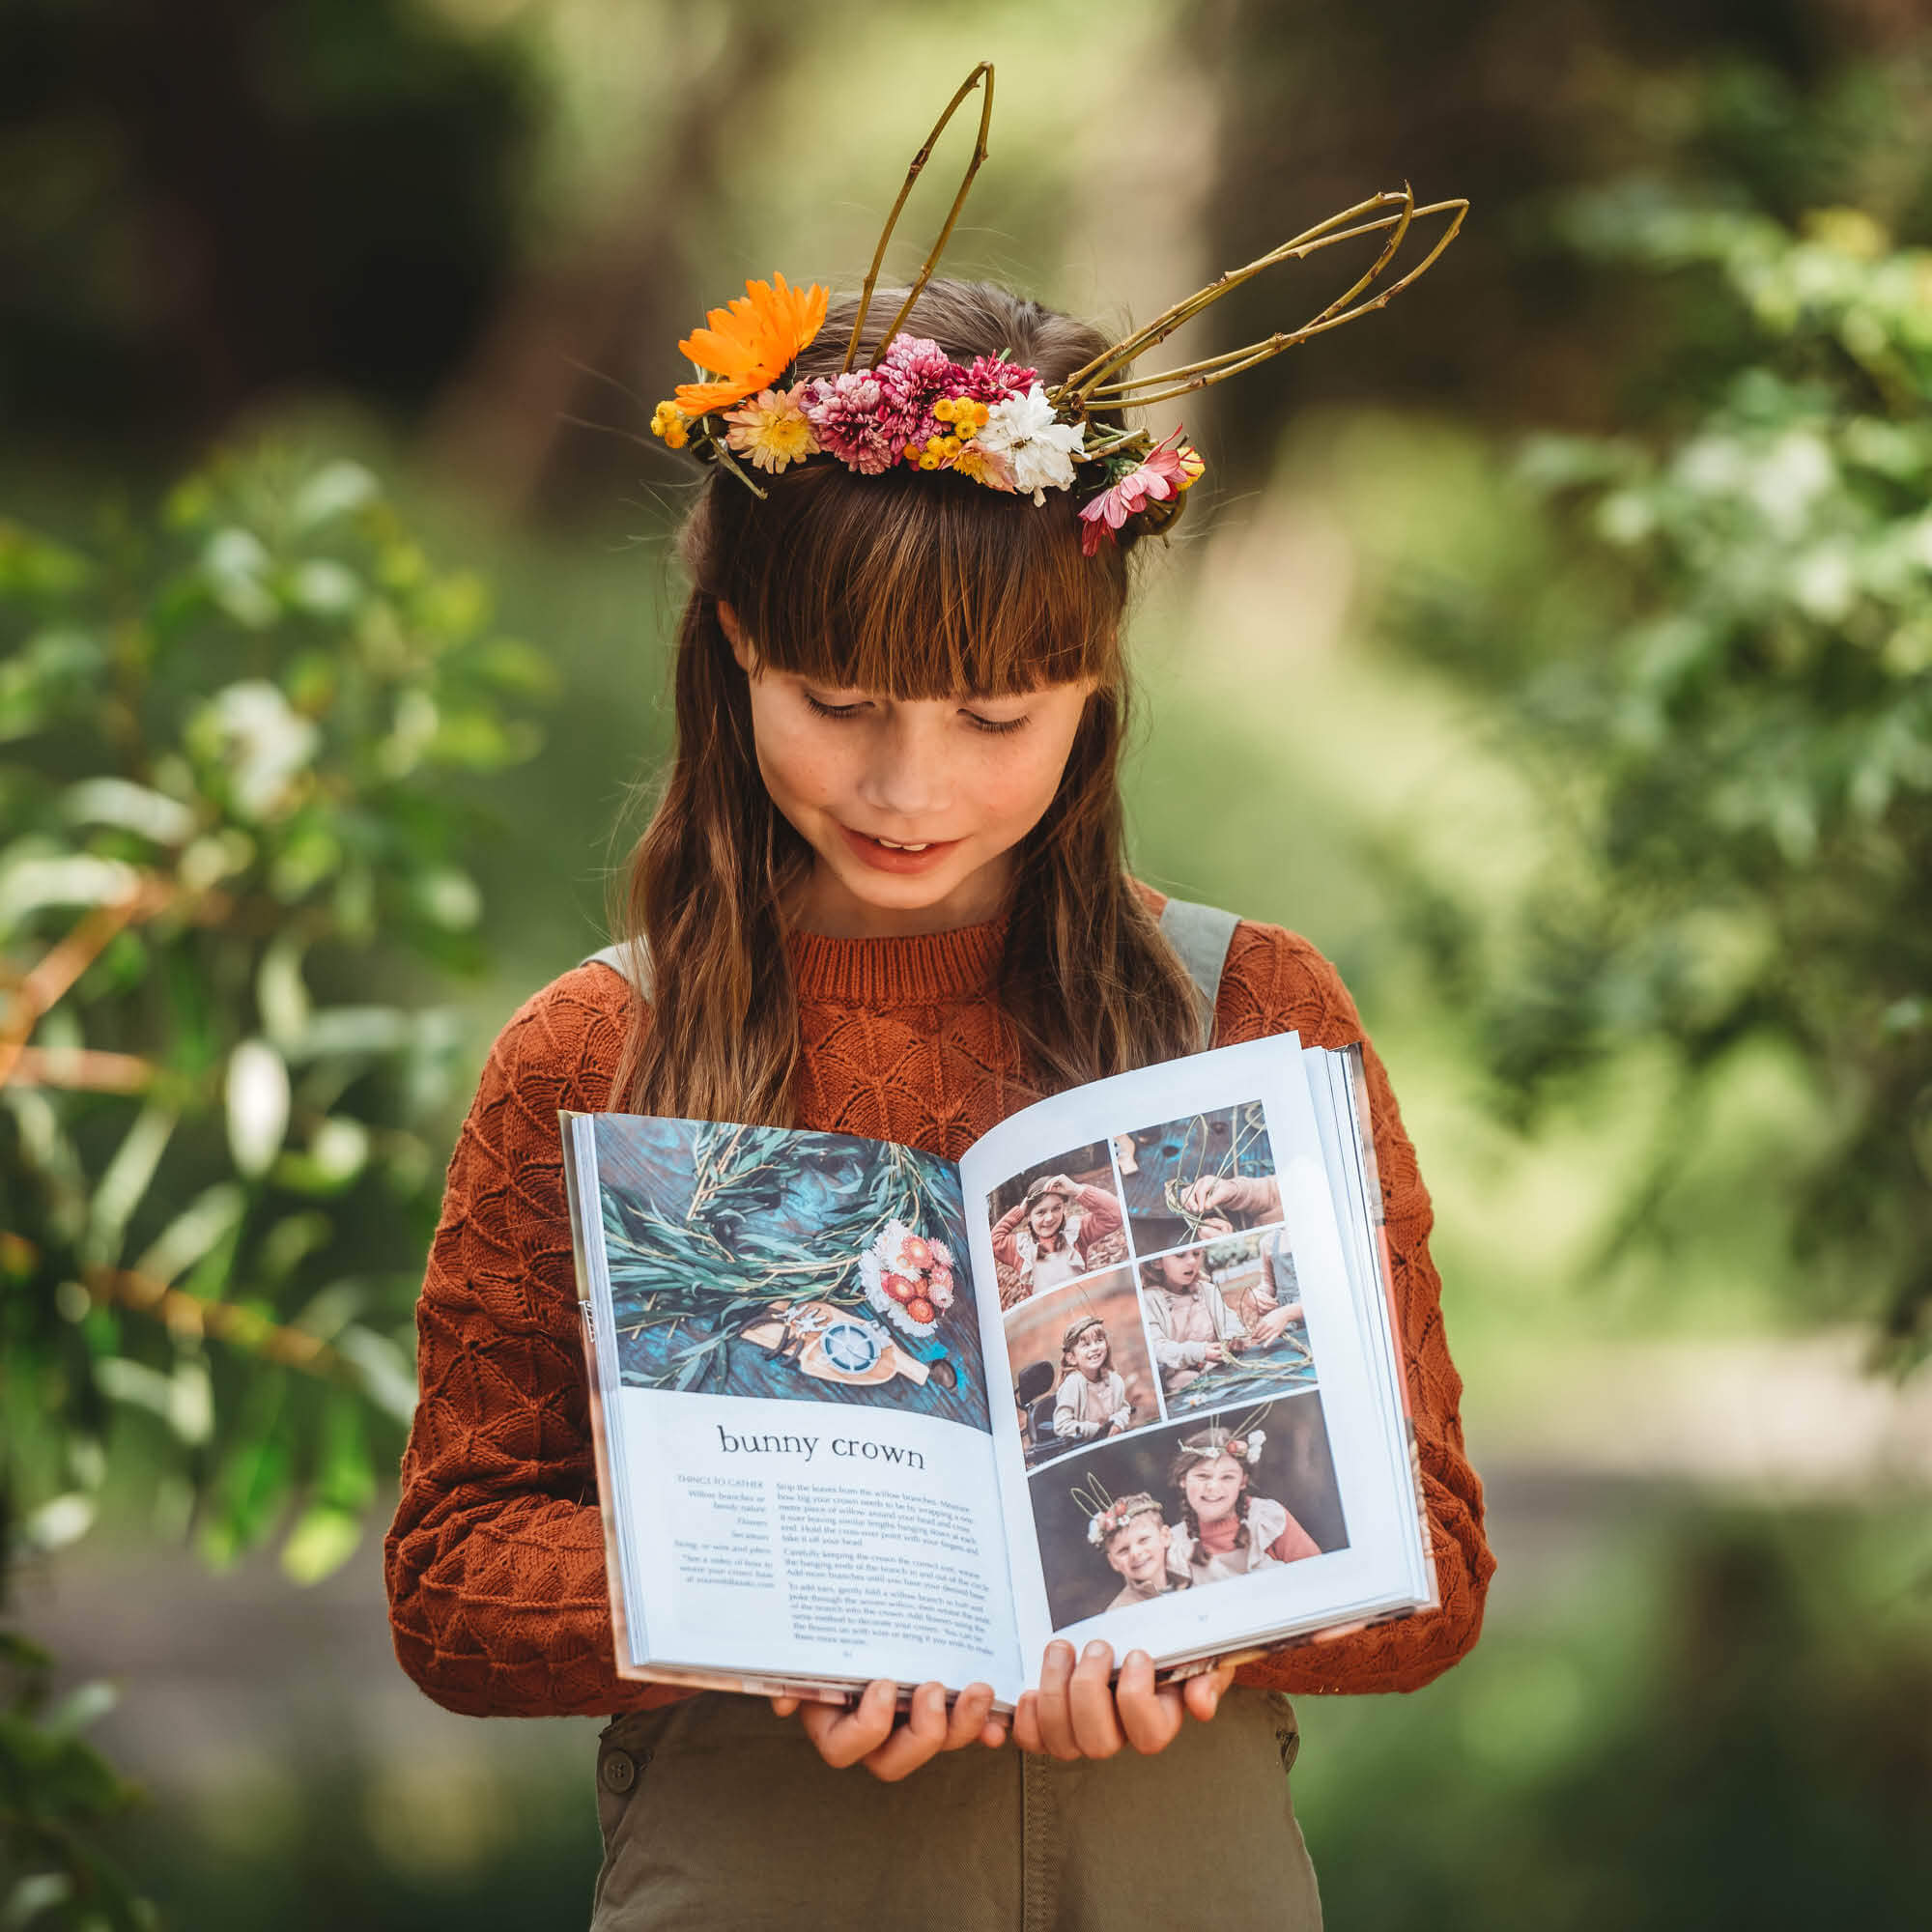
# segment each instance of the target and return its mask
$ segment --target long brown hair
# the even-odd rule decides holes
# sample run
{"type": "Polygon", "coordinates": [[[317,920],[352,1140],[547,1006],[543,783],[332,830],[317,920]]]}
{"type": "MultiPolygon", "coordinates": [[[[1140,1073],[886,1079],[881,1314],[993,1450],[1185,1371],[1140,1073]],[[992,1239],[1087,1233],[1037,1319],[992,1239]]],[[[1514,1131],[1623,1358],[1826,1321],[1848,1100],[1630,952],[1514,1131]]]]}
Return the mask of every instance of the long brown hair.
{"type": "MultiPolygon", "coordinates": [[[[765,478],[763,500],[722,470],[711,473],[679,537],[680,555],[694,585],[679,625],[674,682],[675,747],[660,801],[633,854],[613,925],[651,961],[650,1009],[635,1001],[611,1102],[637,1112],[790,1125],[800,1047],[797,999],[785,944],[787,896],[810,870],[811,851],[771,803],[755,764],[747,679],[721,626],[719,603],[730,604],[762,667],[904,699],[1015,693],[1086,677],[1096,682],[1050,808],[1020,846],[999,989],[1031,1077],[1044,1093],[1191,1051],[1199,1044],[1199,1010],[1191,980],[1125,870],[1118,763],[1129,704],[1120,634],[1129,586],[1126,545],[1083,556],[1071,493],[1051,491],[1043,507],[950,474],[907,469],[856,477],[836,462],[809,462],[765,478]]],[[[907,327],[960,361],[1002,353],[1053,383],[1106,346],[1091,327],[988,284],[935,280],[923,294],[907,327]]],[[[799,358],[799,377],[836,374],[856,309],[835,302],[818,338],[799,358]]],[[[877,297],[867,327],[883,328],[900,298],[877,297]]]]}

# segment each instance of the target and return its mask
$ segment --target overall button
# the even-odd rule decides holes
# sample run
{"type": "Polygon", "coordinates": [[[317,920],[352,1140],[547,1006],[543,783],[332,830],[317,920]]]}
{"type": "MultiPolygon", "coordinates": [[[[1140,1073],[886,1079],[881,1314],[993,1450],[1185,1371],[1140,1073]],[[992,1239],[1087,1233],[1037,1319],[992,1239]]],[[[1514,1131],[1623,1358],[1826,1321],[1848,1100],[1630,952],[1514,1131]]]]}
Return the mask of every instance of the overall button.
{"type": "Polygon", "coordinates": [[[637,1764],[631,1754],[619,1748],[611,1748],[605,1756],[600,1769],[601,1779],[606,1788],[613,1794],[621,1795],[630,1791],[637,1778],[637,1764]]]}

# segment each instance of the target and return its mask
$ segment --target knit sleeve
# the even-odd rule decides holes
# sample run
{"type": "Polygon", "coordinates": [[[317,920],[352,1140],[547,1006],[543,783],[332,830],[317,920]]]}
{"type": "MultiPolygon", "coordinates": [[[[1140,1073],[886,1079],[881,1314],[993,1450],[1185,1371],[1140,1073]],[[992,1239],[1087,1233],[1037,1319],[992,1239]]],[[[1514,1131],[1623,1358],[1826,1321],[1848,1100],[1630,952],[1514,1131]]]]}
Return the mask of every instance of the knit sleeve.
{"type": "Polygon", "coordinates": [[[461,1714],[543,1716],[613,1713],[677,1694],[616,1678],[556,1109],[602,1109],[624,1026],[623,982],[596,966],[567,975],[524,1005],[496,1041],[453,1154],[417,1313],[419,1400],[402,1468],[400,1503],[384,1548],[393,1639],[404,1670],[436,1701],[461,1714]]]}
{"type": "MultiPolygon", "coordinates": [[[[1427,1246],[1434,1213],[1385,1070],[1373,1047],[1365,1044],[1365,1061],[1394,1289],[1440,1598],[1437,1609],[1384,1623],[1331,1641],[1290,1648],[1239,1669],[1238,1681],[1290,1692],[1407,1690],[1426,1684],[1464,1655],[1476,1642],[1493,1560],[1484,1536],[1482,1487],[1466,1458],[1459,1410],[1462,1384],[1448,1351],[1441,1312],[1441,1285],[1427,1246]]],[[[1355,1007],[1334,967],[1305,941],[1281,929],[1242,923],[1231,946],[1217,1008],[1217,1040],[1229,1043],[1294,1029],[1308,1045],[1337,1047],[1364,1037],[1355,1007]]]]}

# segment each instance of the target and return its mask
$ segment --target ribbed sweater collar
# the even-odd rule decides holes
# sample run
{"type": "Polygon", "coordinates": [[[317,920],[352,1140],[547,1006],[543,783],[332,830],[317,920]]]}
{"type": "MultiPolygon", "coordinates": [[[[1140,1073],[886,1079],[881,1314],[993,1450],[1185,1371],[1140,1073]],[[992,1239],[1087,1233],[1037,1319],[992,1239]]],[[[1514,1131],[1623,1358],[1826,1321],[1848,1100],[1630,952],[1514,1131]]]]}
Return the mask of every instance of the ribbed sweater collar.
{"type": "Polygon", "coordinates": [[[845,939],[793,932],[788,941],[799,998],[885,1008],[992,993],[1009,924],[1004,914],[991,922],[943,932],[906,937],[845,939]]]}

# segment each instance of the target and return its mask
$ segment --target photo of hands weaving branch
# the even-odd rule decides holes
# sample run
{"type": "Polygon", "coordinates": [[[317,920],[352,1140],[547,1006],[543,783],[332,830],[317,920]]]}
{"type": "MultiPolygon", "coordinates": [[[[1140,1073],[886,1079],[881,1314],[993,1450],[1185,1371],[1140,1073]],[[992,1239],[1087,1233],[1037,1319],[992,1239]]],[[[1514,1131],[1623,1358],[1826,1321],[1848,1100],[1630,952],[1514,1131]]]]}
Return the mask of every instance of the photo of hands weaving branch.
{"type": "Polygon", "coordinates": [[[896,1407],[990,1430],[979,1327],[966,1269],[966,1241],[956,1173],[945,1162],[901,1146],[844,1135],[684,1121],[602,1118],[597,1138],[604,1235],[623,1381],[639,1388],[896,1407]]]}

